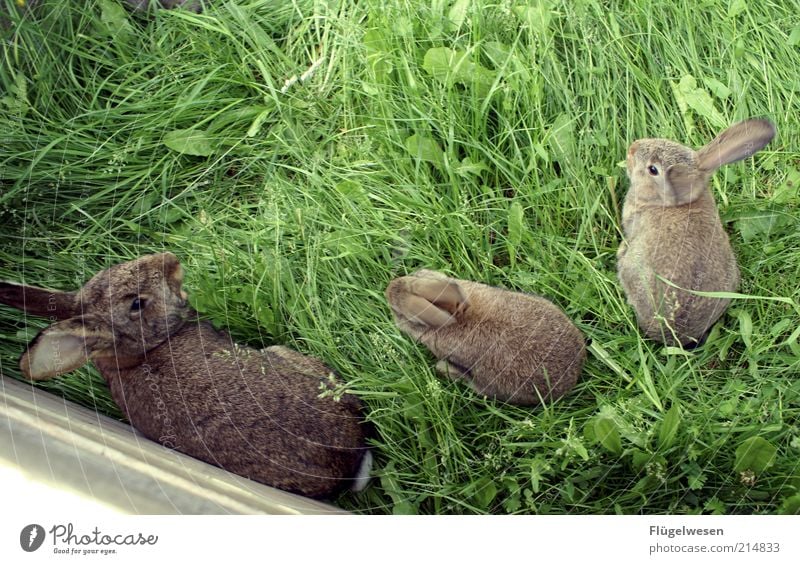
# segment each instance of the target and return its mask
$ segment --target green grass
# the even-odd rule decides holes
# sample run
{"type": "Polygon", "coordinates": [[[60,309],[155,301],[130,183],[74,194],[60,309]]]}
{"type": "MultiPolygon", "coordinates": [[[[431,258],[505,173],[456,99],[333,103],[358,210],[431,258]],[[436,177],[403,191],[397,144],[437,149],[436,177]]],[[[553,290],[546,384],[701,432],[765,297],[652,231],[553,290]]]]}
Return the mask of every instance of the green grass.
{"type": "MultiPolygon", "coordinates": [[[[800,28],[797,2],[637,2],[459,1],[409,2],[368,0],[216,2],[201,15],[167,11],[136,17],[105,1],[43,3],[3,31],[0,91],[0,278],[65,289],[77,287],[100,268],[165,248],[181,257],[193,306],[240,341],[256,345],[282,343],[325,359],[364,401],[375,428],[376,478],[366,493],[336,499],[341,506],[363,513],[770,513],[797,511],[800,504],[800,322],[799,99],[800,28]],[[768,116],[778,125],[778,139],[756,157],[717,172],[712,185],[742,269],[742,292],[759,298],[736,300],[703,347],[688,354],[643,340],[615,276],[620,207],[628,185],[620,163],[631,140],[662,135],[698,147],[727,125],[748,116],[768,116]],[[535,411],[492,402],[435,375],[432,355],[396,330],[382,293],[390,279],[421,267],[546,296],[564,309],[592,341],[582,380],[569,396],[535,411]],[[754,462],[744,452],[756,436],[768,443],[754,462]],[[287,78],[302,75],[318,61],[310,76],[284,88],[287,78]]],[[[0,307],[0,370],[18,378],[17,358],[43,322],[0,307]]],[[[95,369],[86,368],[41,386],[112,415],[120,416],[95,369]]],[[[15,1],[3,0],[6,10],[16,14],[15,1]]]]}

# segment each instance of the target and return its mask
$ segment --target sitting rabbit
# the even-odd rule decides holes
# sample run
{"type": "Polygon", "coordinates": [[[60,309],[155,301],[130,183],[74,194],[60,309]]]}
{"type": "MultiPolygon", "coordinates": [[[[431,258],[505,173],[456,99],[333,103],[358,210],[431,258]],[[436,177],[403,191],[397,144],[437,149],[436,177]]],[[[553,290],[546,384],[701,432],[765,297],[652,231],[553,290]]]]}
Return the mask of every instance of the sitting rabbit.
{"type": "Polygon", "coordinates": [[[360,400],[347,392],[336,400],[332,391],[337,382],[333,371],[319,360],[278,345],[260,351],[235,344],[228,333],[218,332],[207,322],[198,320],[181,288],[184,274],[176,256],[163,252],[122,263],[96,274],[78,292],[63,292],[0,282],[0,302],[57,321],[38,334],[20,360],[22,372],[31,380],[42,380],[68,372],[91,360],[108,383],[113,398],[134,427],[154,441],[234,473],[280,489],[315,498],[329,497],[347,485],[357,490],[366,484],[372,454],[366,447],[360,400]]]}
{"type": "Polygon", "coordinates": [[[544,298],[448,277],[438,272],[421,270],[413,274],[392,280],[385,292],[398,326],[402,331],[426,345],[439,360],[436,369],[450,378],[464,380],[479,394],[510,403],[531,406],[560,397],[574,386],[580,374],[586,355],[583,335],[559,308],[544,298]]]}
{"type": "Polygon", "coordinates": [[[714,171],[723,165],[749,157],[769,143],[775,135],[775,127],[765,119],[752,119],[735,124],[698,151],[665,139],[640,139],[631,144],[627,154],[627,171],[631,185],[624,204],[622,216],[625,239],[618,251],[618,275],[628,300],[636,312],[638,325],[648,337],[670,345],[677,344],[695,346],[701,343],[710,328],[727,308],[730,299],[703,297],[689,293],[684,290],[732,292],[738,288],[739,270],[709,187],[709,180],[714,171]],[[665,284],[658,276],[680,288],[665,284]]]}

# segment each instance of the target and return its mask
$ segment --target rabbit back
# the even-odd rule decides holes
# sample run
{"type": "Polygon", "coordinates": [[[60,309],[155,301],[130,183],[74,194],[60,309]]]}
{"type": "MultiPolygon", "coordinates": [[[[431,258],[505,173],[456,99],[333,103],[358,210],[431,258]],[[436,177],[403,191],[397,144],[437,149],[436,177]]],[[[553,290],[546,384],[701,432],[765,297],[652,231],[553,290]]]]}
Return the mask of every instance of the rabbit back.
{"type": "Polygon", "coordinates": [[[727,233],[723,229],[717,211],[703,205],[693,209],[689,206],[640,212],[639,220],[644,224],[658,228],[641,230],[622,247],[618,259],[618,275],[629,302],[636,312],[638,324],[648,337],[673,345],[679,342],[684,345],[699,342],[725,310],[730,300],[698,296],[671,286],[660,280],[659,276],[682,288],[698,291],[736,291],[739,283],[739,272],[727,233]]]}
{"type": "Polygon", "coordinates": [[[344,394],[337,400],[320,394],[335,385],[334,374],[320,361],[279,346],[263,351],[234,345],[229,335],[218,332],[205,322],[188,324],[166,344],[148,352],[145,362],[141,366],[119,370],[94,360],[109,383],[113,397],[134,426],[148,438],[239,475],[288,491],[311,497],[327,497],[348,486],[348,479],[355,478],[366,451],[360,401],[352,394],[344,394]]]}
{"type": "Polygon", "coordinates": [[[464,296],[464,305],[457,310],[454,321],[432,328],[402,318],[402,309],[395,309],[396,322],[402,330],[425,345],[441,361],[437,367],[452,378],[463,379],[479,394],[520,405],[536,405],[562,396],[577,383],[585,357],[585,345],[583,335],[560,309],[546,299],[533,295],[510,291],[474,282],[447,278],[438,272],[420,271],[413,275],[393,280],[387,291],[390,303],[396,302],[404,287],[420,277],[456,282],[464,296]]]}
{"type": "Polygon", "coordinates": [[[446,342],[446,356],[459,366],[469,367],[470,383],[477,393],[509,402],[525,405],[535,405],[561,397],[577,383],[585,356],[583,335],[558,308],[545,299],[530,295],[500,290],[500,295],[480,296],[490,290],[493,294],[499,289],[476,286],[466,290],[472,304],[482,304],[484,299],[497,300],[493,307],[503,307],[502,316],[481,307],[471,307],[464,312],[459,324],[440,328],[438,339],[430,339],[428,344],[440,347],[446,342]]]}

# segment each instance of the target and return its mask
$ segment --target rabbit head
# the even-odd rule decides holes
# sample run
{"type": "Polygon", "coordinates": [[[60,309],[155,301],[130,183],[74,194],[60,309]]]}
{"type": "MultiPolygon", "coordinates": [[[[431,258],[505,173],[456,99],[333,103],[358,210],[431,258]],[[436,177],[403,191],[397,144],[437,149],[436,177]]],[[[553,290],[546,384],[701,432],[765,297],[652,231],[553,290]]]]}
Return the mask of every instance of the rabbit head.
{"type": "Polygon", "coordinates": [[[19,308],[32,315],[49,317],[54,323],[39,333],[20,360],[21,368],[26,377],[33,380],[45,379],[74,370],[90,360],[110,359],[120,366],[141,362],[147,351],[157,347],[181,328],[190,311],[186,301],[186,293],[181,290],[183,272],[177,258],[172,253],[159,253],[113,266],[95,275],[77,292],[62,292],[4,282],[0,283],[0,302],[19,308]]]}
{"type": "Polygon", "coordinates": [[[725,130],[704,147],[697,151],[666,139],[640,139],[631,144],[627,154],[627,172],[631,185],[629,195],[630,203],[638,207],[657,206],[680,206],[691,203],[709,194],[707,189],[709,178],[719,167],[749,157],[769,143],[775,134],[775,127],[766,119],[750,119],[738,123],[725,130]]]}

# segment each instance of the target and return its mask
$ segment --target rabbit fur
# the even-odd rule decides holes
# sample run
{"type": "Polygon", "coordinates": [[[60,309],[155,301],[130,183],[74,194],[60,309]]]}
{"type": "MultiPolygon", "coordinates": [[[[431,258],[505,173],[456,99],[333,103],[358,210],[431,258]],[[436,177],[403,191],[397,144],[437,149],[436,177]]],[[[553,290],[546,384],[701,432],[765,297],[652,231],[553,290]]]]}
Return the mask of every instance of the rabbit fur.
{"type": "Polygon", "coordinates": [[[479,394],[514,404],[532,406],[561,397],[576,384],[586,356],[583,335],[559,308],[544,298],[469,281],[454,279],[436,271],[420,270],[412,274],[391,280],[385,294],[400,330],[422,343],[439,359],[436,369],[453,380],[463,380],[479,394]]]}
{"type": "Polygon", "coordinates": [[[176,256],[170,253],[161,253],[122,263],[96,274],[77,292],[63,292],[0,282],[0,302],[57,321],[36,336],[19,362],[26,377],[37,381],[72,371],[91,359],[108,384],[113,398],[135,429],[154,441],[234,473],[280,489],[315,498],[329,497],[347,486],[363,487],[371,463],[359,399],[345,392],[338,401],[331,396],[337,381],[333,371],[319,360],[279,345],[260,351],[234,343],[229,334],[215,330],[208,322],[198,320],[182,288],[183,272],[176,256]]]}
{"type": "Polygon", "coordinates": [[[710,176],[723,165],[747,158],[768,144],[776,134],[772,123],[764,119],[750,119],[731,126],[698,151],[665,139],[639,139],[631,145],[627,154],[627,173],[631,183],[622,211],[624,239],[617,253],[618,275],[628,301],[636,312],[638,325],[647,337],[668,345],[698,346],[728,306],[730,299],[697,296],[686,291],[733,292],[738,288],[740,274],[730,243],[719,216],[709,185],[710,176]],[[657,277],[671,281],[673,287],[657,277]]]}

